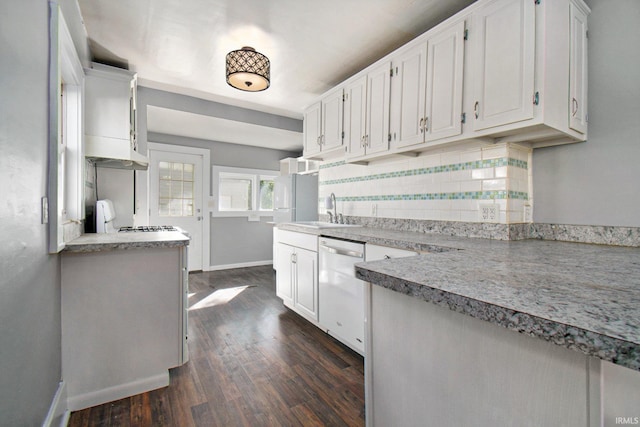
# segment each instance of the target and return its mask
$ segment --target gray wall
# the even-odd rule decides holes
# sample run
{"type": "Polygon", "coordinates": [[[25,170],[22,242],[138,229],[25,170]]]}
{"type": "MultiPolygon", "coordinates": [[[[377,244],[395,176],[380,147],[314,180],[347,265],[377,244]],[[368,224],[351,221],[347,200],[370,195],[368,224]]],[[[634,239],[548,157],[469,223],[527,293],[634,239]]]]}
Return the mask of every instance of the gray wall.
{"type": "Polygon", "coordinates": [[[564,146],[534,150],[533,171],[534,222],[585,225],[640,226],[640,48],[640,32],[637,27],[640,20],[640,0],[586,0],[592,11],[589,20],[589,76],[589,136],[586,142],[564,146]]]}
{"type": "Polygon", "coordinates": [[[46,195],[47,177],[48,117],[48,5],[46,1],[3,0],[0,9],[0,172],[2,202],[0,204],[0,233],[2,240],[0,253],[0,426],[36,426],[43,422],[61,379],[60,261],[58,255],[47,255],[47,227],[40,222],[40,199],[46,195]]]}
{"type": "MultiPolygon", "coordinates": [[[[258,169],[279,170],[279,160],[288,157],[298,157],[298,153],[234,144],[146,132],[146,106],[151,105],[242,121],[302,132],[302,121],[229,106],[225,107],[217,103],[142,87],[139,87],[138,96],[140,139],[145,141],[209,149],[211,162],[209,169],[214,165],[258,169]]],[[[272,259],[272,227],[266,223],[272,217],[262,217],[261,222],[249,222],[246,217],[220,218],[210,218],[210,258],[208,266],[220,266],[268,261],[272,259]]]]}

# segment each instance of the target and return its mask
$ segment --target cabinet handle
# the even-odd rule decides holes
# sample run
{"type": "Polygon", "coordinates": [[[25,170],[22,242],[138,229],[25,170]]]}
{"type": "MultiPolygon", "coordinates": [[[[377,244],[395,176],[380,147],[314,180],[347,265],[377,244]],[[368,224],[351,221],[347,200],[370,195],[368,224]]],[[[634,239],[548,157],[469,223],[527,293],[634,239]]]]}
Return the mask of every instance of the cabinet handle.
{"type": "Polygon", "coordinates": [[[365,146],[370,148],[370,146],[369,135],[367,135],[369,134],[365,135],[365,146]]]}
{"type": "Polygon", "coordinates": [[[424,127],[426,133],[429,129],[429,124],[428,126],[429,120],[428,115],[426,118],[425,116],[424,123],[424,127]]]}
{"type": "Polygon", "coordinates": [[[474,110],[475,118],[478,119],[479,117],[479,103],[480,102],[476,101],[474,106],[474,110]]]}
{"type": "Polygon", "coordinates": [[[320,136],[318,136],[317,139],[317,145],[321,146],[319,145],[321,145],[320,139],[320,136]]]}
{"type": "Polygon", "coordinates": [[[578,111],[578,102],[575,97],[573,98],[572,99],[572,117],[575,117],[578,111]]]}
{"type": "Polygon", "coordinates": [[[420,133],[423,133],[424,131],[423,125],[424,119],[425,118],[421,118],[419,122],[419,125],[420,133]]]}
{"type": "Polygon", "coordinates": [[[360,142],[360,146],[364,148],[365,146],[365,137],[364,134],[361,138],[360,142]]]}
{"type": "Polygon", "coordinates": [[[321,137],[321,144],[324,145],[326,141],[326,139],[324,133],[321,137]]]}

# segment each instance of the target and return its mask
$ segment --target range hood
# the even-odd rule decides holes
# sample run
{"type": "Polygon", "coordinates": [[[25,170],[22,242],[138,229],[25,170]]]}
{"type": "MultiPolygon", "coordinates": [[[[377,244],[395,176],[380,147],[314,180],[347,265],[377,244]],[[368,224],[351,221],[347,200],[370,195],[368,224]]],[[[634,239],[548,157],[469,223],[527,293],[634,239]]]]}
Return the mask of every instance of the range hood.
{"type": "Polygon", "coordinates": [[[148,170],[148,159],[133,149],[129,140],[108,137],[89,135],[85,135],[85,157],[90,159],[98,166],[118,169],[139,170],[148,170]]]}

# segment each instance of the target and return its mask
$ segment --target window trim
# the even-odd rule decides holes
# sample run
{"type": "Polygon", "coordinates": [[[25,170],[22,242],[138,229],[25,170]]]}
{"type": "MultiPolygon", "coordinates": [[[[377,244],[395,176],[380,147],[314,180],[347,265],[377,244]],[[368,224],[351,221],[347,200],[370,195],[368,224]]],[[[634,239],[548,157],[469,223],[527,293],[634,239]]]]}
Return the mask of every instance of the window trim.
{"type": "Polygon", "coordinates": [[[84,72],[62,13],[58,5],[54,3],[49,3],[49,52],[49,158],[47,198],[43,203],[42,210],[47,209],[48,224],[48,245],[49,253],[59,253],[65,246],[64,225],[71,223],[81,224],[84,214],[84,151],[82,141],[82,106],[84,91],[84,72]],[[64,152],[59,149],[61,134],[64,128],[65,143],[64,152]],[[65,97],[60,104],[61,86],[64,81],[65,87],[65,97]],[[61,118],[65,119],[63,124],[61,118]]]}
{"type": "Polygon", "coordinates": [[[267,170],[220,166],[212,166],[212,203],[211,216],[214,217],[273,217],[273,210],[259,210],[259,185],[261,178],[275,178],[280,175],[279,170],[267,170]],[[220,178],[226,175],[234,175],[240,178],[251,178],[253,188],[252,195],[252,210],[219,210],[220,182],[220,178]]]}

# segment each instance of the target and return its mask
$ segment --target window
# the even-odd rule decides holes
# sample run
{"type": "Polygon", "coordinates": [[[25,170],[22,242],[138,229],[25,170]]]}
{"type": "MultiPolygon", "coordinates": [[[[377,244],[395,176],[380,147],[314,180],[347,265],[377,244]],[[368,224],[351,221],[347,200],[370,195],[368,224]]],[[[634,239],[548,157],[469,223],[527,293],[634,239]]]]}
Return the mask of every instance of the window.
{"type": "Polygon", "coordinates": [[[52,22],[50,28],[50,58],[56,66],[50,67],[49,107],[50,145],[47,198],[41,202],[43,211],[48,208],[49,236],[49,253],[56,253],[64,249],[65,237],[72,239],[81,234],[81,221],[84,217],[84,177],[83,173],[84,159],[82,143],[82,104],[84,77],[83,69],[61,12],[56,4],[50,3],[52,22]]]}
{"type": "Polygon", "coordinates": [[[219,211],[249,211],[253,210],[253,185],[254,177],[251,175],[247,175],[236,173],[227,173],[221,172],[219,176],[219,211]]]}
{"type": "Polygon", "coordinates": [[[268,210],[273,210],[274,177],[269,177],[261,176],[260,179],[259,207],[259,210],[263,211],[268,210]]]}
{"type": "Polygon", "coordinates": [[[274,179],[278,175],[278,171],[270,171],[213,166],[213,184],[214,196],[217,200],[214,216],[253,216],[257,215],[268,216],[272,215],[273,205],[274,179]]]}
{"type": "Polygon", "coordinates": [[[159,211],[158,213],[160,217],[192,217],[194,214],[194,171],[195,165],[188,163],[168,162],[160,161],[159,166],[159,211]]]}

